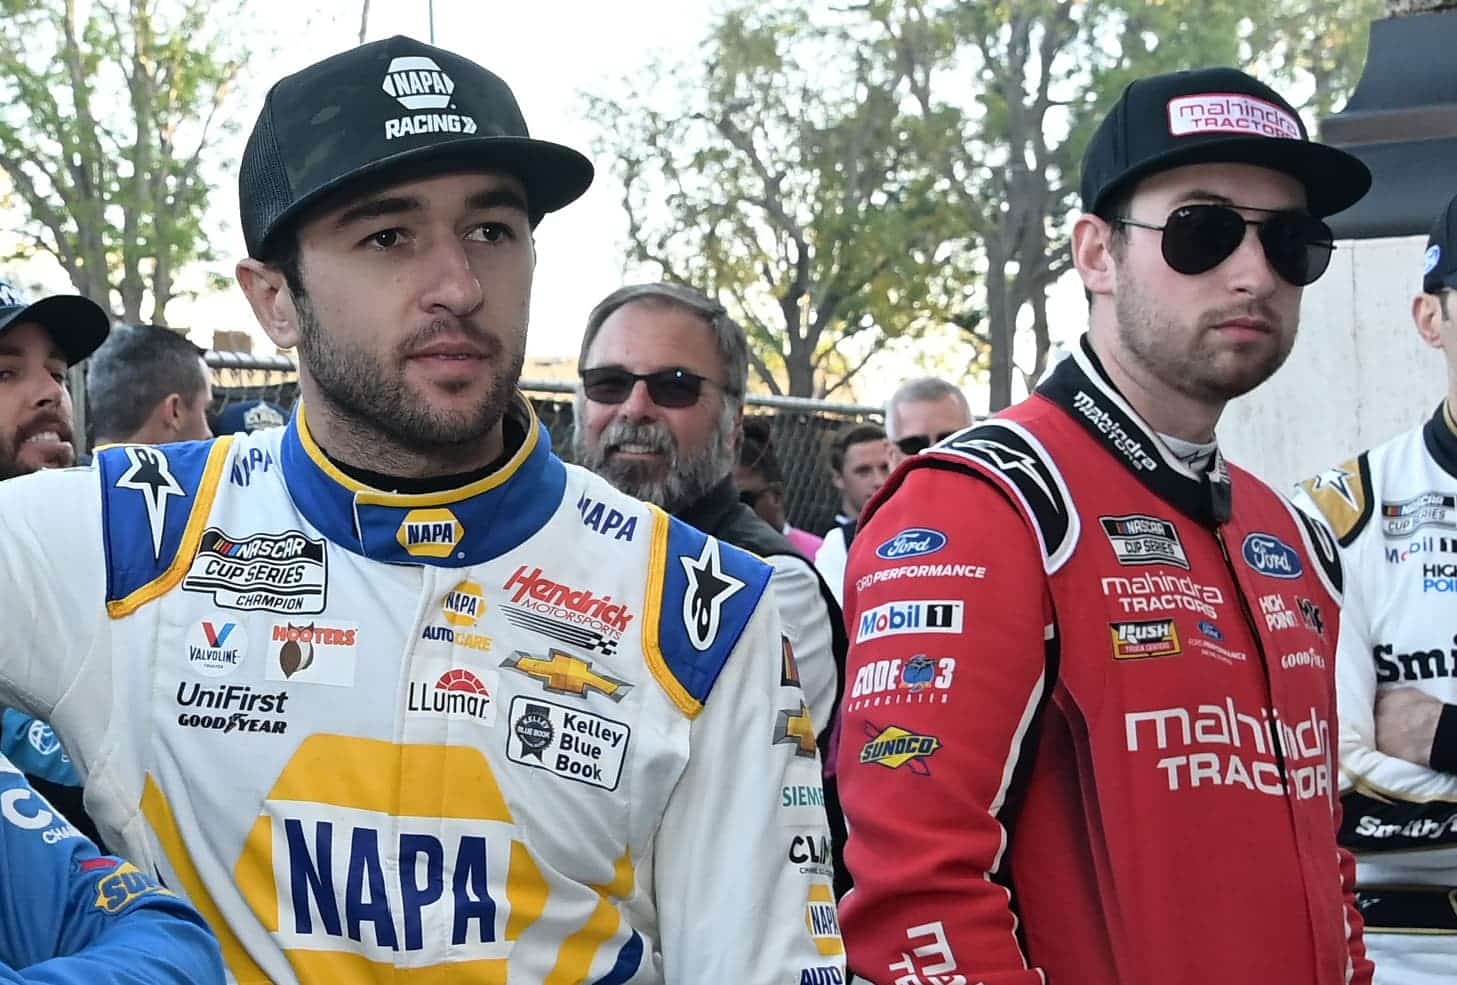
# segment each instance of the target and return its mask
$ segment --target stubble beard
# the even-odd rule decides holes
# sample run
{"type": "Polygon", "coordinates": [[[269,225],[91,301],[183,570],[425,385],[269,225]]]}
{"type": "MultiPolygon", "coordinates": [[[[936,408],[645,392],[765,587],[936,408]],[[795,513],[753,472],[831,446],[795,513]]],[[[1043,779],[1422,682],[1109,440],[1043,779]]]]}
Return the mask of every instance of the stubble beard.
{"type": "MultiPolygon", "coordinates": [[[[411,454],[451,453],[478,444],[504,418],[524,364],[524,345],[502,365],[503,347],[492,337],[472,330],[474,340],[485,348],[489,359],[482,371],[489,372],[492,365],[500,367],[479,402],[469,410],[454,412],[439,411],[406,382],[402,372],[362,348],[341,346],[333,335],[324,330],[306,296],[296,296],[300,354],[320,394],[358,439],[376,436],[411,454]]],[[[427,338],[446,327],[441,321],[420,334],[427,338]]],[[[407,346],[422,340],[418,338],[407,340],[407,346]]]]}
{"type": "MultiPolygon", "coordinates": [[[[573,433],[574,458],[577,463],[603,478],[624,494],[656,505],[671,514],[676,514],[695,503],[732,471],[734,455],[732,444],[734,416],[733,409],[725,406],[705,446],[691,458],[684,458],[671,431],[661,421],[633,422],[617,419],[602,430],[595,444],[589,441],[584,429],[578,426],[573,433]],[[609,447],[624,443],[643,444],[666,454],[666,468],[661,472],[654,466],[611,456],[609,447]]],[[[582,421],[582,403],[578,400],[576,420],[582,421]]]]}
{"type": "Polygon", "coordinates": [[[1277,327],[1275,333],[1276,347],[1261,356],[1236,354],[1227,349],[1220,353],[1211,346],[1213,327],[1229,318],[1255,313],[1273,325],[1282,326],[1282,319],[1266,305],[1245,305],[1204,315],[1191,332],[1146,295],[1138,282],[1124,281],[1115,297],[1117,332],[1121,348],[1151,376],[1167,388],[1203,403],[1221,405],[1258,387],[1282,366],[1292,351],[1295,333],[1277,327]],[[1192,336],[1187,344],[1174,345],[1187,334],[1192,336]]]}

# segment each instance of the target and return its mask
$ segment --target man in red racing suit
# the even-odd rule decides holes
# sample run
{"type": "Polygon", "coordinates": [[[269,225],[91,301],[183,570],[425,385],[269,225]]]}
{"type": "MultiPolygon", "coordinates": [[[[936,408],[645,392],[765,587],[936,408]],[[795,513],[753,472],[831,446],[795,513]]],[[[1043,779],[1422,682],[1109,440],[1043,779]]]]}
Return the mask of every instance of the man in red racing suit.
{"type": "MultiPolygon", "coordinates": [[[[1094,298],[1091,333],[1028,401],[909,460],[870,504],[851,552],[844,605],[851,642],[838,755],[840,791],[851,834],[845,856],[856,885],[841,904],[850,967],[878,985],[1329,985],[1371,981],[1351,894],[1352,862],[1337,846],[1334,660],[1341,576],[1332,541],[1266,485],[1222,461],[1212,434],[1223,400],[1269,376],[1293,342],[1300,273],[1249,234],[1198,275],[1164,268],[1158,298],[1260,313],[1222,322],[1161,323],[1153,340],[1126,337],[1148,329],[1117,295],[1171,254],[1156,232],[1108,246],[1113,220],[1081,218],[1073,254],[1094,298]],[[1199,390],[1168,366],[1178,344],[1204,345],[1199,390]]],[[[1215,165],[1177,166],[1146,180],[1115,213],[1151,218],[1182,201],[1238,202],[1228,213],[1324,212],[1332,203],[1287,160],[1279,146],[1253,167],[1248,144],[1217,137],[1199,145],[1215,165]]],[[[1210,70],[1135,82],[1114,115],[1216,92],[1273,104],[1280,97],[1233,70],[1210,70]]],[[[1104,206],[1097,185],[1083,196],[1090,214],[1104,206]]]]}

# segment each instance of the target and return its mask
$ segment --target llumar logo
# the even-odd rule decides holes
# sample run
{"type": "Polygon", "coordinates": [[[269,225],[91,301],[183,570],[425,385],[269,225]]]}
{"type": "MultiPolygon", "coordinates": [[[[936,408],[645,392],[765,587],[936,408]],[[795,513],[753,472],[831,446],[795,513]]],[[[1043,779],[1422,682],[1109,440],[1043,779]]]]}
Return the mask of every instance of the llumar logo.
{"type": "Polygon", "coordinates": [[[411,510],[406,514],[397,533],[397,540],[410,556],[448,558],[464,534],[464,527],[450,510],[442,508],[411,510]]]}

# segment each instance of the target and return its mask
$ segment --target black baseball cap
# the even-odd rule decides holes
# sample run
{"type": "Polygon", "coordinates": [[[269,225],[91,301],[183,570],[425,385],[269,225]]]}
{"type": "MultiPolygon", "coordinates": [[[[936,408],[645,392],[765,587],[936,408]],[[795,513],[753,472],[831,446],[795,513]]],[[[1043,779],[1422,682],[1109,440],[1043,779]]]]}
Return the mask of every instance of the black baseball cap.
{"type": "Polygon", "coordinates": [[[1262,166],[1291,175],[1306,187],[1309,211],[1319,218],[1339,212],[1356,203],[1371,186],[1371,173],[1359,159],[1336,148],[1311,141],[1298,112],[1274,90],[1241,71],[1228,67],[1175,72],[1138,79],[1128,85],[1093,135],[1082,162],[1081,195],[1084,211],[1101,215],[1112,200],[1149,175],[1185,165],[1205,163],[1244,163],[1262,166]]]}
{"type": "Polygon", "coordinates": [[[260,258],[271,235],[320,199],[354,181],[409,168],[436,169],[454,166],[500,168],[523,182],[533,219],[564,206],[583,194],[593,179],[593,167],[583,154],[559,144],[532,139],[510,88],[498,76],[460,55],[400,35],[331,56],[279,81],[270,90],[245,148],[239,171],[240,211],[248,255],[260,258]]]}
{"type": "Polygon", "coordinates": [[[99,305],[80,295],[52,295],[30,303],[21,291],[9,283],[0,280],[0,335],[11,326],[23,322],[34,322],[44,328],[64,354],[69,365],[75,365],[89,356],[105,341],[110,329],[110,317],[99,305]]]}
{"type": "Polygon", "coordinates": [[[1457,289],[1457,197],[1454,197],[1435,221],[1430,231],[1424,259],[1423,292],[1435,294],[1448,289],[1457,289]]]}

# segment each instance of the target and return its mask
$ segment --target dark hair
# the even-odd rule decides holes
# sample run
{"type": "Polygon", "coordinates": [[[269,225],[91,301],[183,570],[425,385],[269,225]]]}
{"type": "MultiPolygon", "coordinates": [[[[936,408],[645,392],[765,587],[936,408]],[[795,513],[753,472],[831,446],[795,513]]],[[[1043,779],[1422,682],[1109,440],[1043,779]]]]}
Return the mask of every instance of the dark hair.
{"type": "Polygon", "coordinates": [[[102,443],[128,439],[139,430],[159,403],[171,394],[178,394],[190,403],[202,397],[208,381],[201,358],[204,351],[178,332],[162,326],[119,324],[112,329],[106,341],[89,359],[86,380],[87,411],[97,442],[102,443]]]}
{"type": "Polygon", "coordinates": [[[291,225],[277,231],[266,243],[262,262],[278,269],[283,273],[287,286],[296,299],[305,297],[306,293],[302,280],[302,270],[301,249],[296,225],[291,225]]]}
{"type": "Polygon", "coordinates": [[[738,456],[738,463],[740,467],[756,472],[769,484],[784,484],[784,476],[775,452],[768,418],[762,417],[746,417],[743,421],[743,437],[738,456]]]}
{"type": "Polygon", "coordinates": [[[830,447],[830,466],[833,473],[839,474],[843,467],[849,447],[859,444],[886,439],[886,432],[880,427],[873,424],[856,424],[843,429],[837,433],[830,447]]]}

